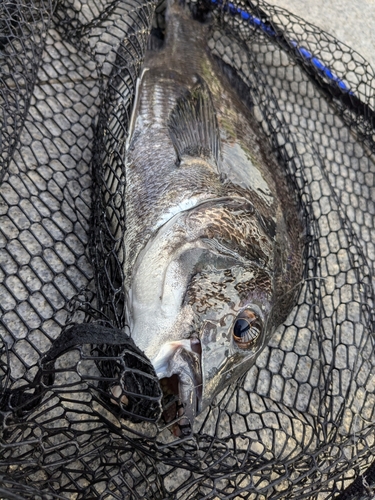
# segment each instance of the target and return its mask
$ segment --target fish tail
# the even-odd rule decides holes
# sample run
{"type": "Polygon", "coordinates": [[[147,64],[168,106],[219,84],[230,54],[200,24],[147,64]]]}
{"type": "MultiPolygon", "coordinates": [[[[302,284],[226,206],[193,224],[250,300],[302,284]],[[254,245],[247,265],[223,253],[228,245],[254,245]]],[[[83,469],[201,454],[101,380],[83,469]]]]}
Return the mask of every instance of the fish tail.
{"type": "Polygon", "coordinates": [[[197,52],[196,56],[199,58],[199,53],[206,41],[208,28],[203,24],[193,19],[193,16],[189,8],[185,4],[185,0],[168,0],[166,15],[166,25],[165,44],[173,54],[181,54],[182,58],[188,49],[190,56],[190,61],[194,60],[195,52],[197,52]]]}

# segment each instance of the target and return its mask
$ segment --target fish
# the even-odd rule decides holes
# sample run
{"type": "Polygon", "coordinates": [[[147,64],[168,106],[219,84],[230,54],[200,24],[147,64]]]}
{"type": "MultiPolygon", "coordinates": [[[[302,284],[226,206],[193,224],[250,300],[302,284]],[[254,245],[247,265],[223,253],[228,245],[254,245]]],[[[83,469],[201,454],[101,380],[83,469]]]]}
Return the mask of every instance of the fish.
{"type": "Polygon", "coordinates": [[[303,275],[303,227],[300,202],[253,114],[251,101],[232,71],[210,53],[208,42],[212,21],[195,16],[178,0],[168,0],[164,39],[149,45],[138,80],[126,143],[125,177],[126,231],[124,237],[126,254],[123,258],[126,300],[126,319],[132,339],[153,365],[164,394],[164,422],[180,421],[180,427],[190,429],[197,415],[209,406],[220,391],[249,371],[279,325],[283,323],[296,303],[303,275]]]}

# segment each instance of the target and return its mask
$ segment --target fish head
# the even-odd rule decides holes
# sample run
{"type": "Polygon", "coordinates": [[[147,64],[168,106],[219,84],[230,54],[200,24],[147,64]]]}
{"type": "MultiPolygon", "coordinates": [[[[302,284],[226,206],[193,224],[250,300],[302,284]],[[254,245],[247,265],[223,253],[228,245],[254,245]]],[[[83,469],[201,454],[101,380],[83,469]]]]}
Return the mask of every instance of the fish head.
{"type": "Polygon", "coordinates": [[[223,388],[237,379],[249,369],[275,329],[272,311],[274,299],[274,268],[275,224],[273,220],[266,221],[248,200],[241,198],[224,198],[206,201],[191,209],[178,214],[160,228],[155,237],[146,244],[134,267],[128,297],[128,318],[134,341],[145,353],[151,361],[160,380],[164,392],[177,395],[183,408],[183,412],[190,420],[211,403],[214,396],[223,388]]]}
{"type": "Polygon", "coordinates": [[[200,357],[201,365],[202,386],[198,408],[200,412],[210,404],[216,394],[249,370],[266,344],[274,329],[272,311],[272,289],[273,285],[271,273],[266,270],[255,265],[236,264],[221,270],[207,270],[195,276],[189,290],[191,304],[200,316],[199,338],[201,353],[200,357]],[[201,293],[204,289],[205,295],[204,299],[201,293]]]}

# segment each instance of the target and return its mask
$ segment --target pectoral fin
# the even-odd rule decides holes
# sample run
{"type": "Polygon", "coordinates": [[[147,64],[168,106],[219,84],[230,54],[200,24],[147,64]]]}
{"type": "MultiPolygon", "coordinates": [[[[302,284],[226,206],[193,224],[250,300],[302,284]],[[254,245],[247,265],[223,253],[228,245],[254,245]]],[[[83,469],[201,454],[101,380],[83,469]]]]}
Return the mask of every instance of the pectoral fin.
{"type": "Polygon", "coordinates": [[[183,160],[183,157],[200,157],[215,163],[217,167],[220,159],[220,139],[218,126],[210,92],[206,84],[202,81],[190,92],[185,96],[178,100],[169,117],[168,123],[169,133],[176,151],[179,163],[183,160]]]}

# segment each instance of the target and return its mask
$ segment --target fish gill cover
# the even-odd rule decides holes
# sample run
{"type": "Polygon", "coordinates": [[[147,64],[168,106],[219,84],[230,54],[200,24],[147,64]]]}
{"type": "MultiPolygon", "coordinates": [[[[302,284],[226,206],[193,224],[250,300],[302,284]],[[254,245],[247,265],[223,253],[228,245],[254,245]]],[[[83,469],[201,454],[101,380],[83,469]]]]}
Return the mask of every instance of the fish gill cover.
{"type": "Polygon", "coordinates": [[[125,320],[122,260],[126,215],[123,194],[126,186],[124,155],[137,79],[151,30],[163,34],[165,5],[153,2],[123,1],[4,1],[0,2],[1,212],[1,379],[0,497],[17,499],[88,498],[212,499],[221,498],[359,499],[373,496],[374,405],[374,263],[375,259],[374,200],[374,77],[372,69],[358,54],[328,34],[285,11],[262,2],[190,4],[196,17],[213,19],[208,48],[239,77],[254,105],[254,114],[300,198],[306,233],[303,285],[297,304],[248,373],[217,396],[210,407],[196,417],[192,433],[178,438],[160,421],[161,393],[152,365],[129,338],[125,320]],[[112,177],[105,173],[103,158],[111,157],[112,177]],[[116,190],[107,180],[116,178],[116,190]]]}

